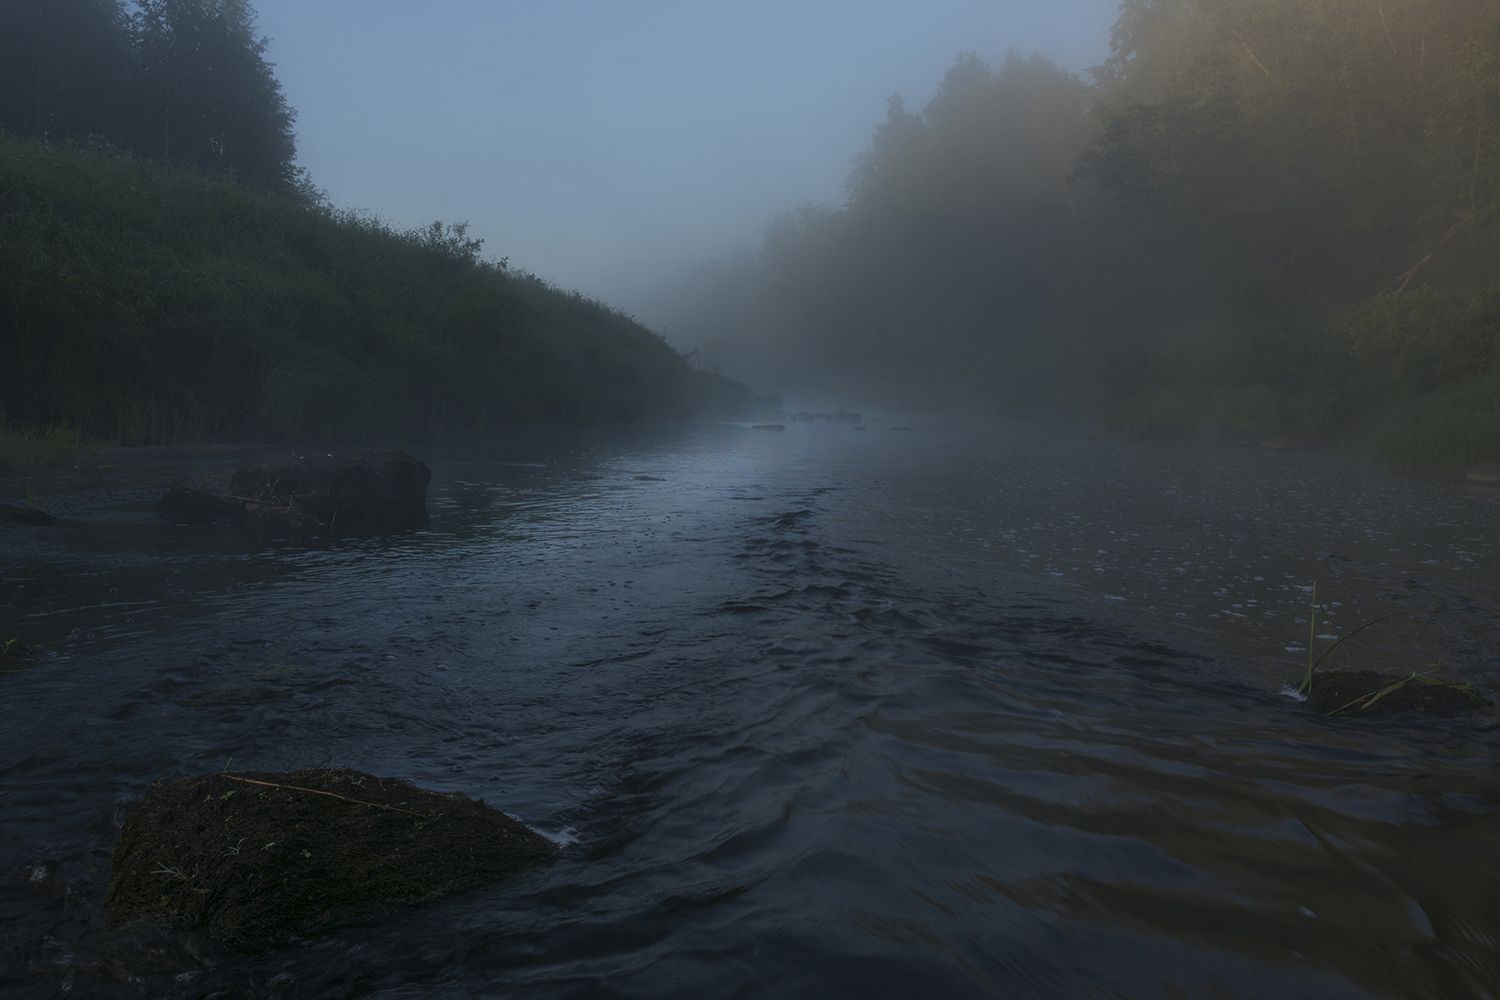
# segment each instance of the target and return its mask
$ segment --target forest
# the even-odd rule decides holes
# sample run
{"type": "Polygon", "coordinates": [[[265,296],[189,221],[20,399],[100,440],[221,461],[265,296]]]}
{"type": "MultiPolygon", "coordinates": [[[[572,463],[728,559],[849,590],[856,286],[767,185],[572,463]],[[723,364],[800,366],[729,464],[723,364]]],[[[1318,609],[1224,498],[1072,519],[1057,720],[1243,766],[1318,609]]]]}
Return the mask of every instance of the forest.
{"type": "MultiPolygon", "coordinates": [[[[1500,451],[1500,9],[1491,0],[1124,0],[1105,63],[1080,74],[1039,55],[959,56],[922,109],[893,95],[837,206],[802,205],[772,222],[757,252],[699,267],[667,309],[672,337],[716,369],[764,389],[880,404],[1081,417],[1139,435],[1282,436],[1379,449],[1395,468],[1455,473],[1500,451]]],[[[695,370],[657,334],[605,305],[487,257],[461,223],[407,231],[334,207],[296,162],[295,124],[247,0],[15,0],[0,6],[0,322],[6,344],[1,419],[19,425],[65,424],[94,437],[126,441],[607,419],[737,405],[744,388],[695,370]]]]}
{"type": "Polygon", "coordinates": [[[1113,31],[1111,58],[1086,75],[1068,72],[1042,56],[959,57],[927,105],[915,111],[896,95],[847,181],[847,201],[839,207],[804,206],[775,219],[757,253],[703,266],[673,305],[673,335],[700,346],[706,361],[763,385],[906,405],[963,404],[972,409],[1082,416],[1137,434],[1284,435],[1379,448],[1396,468],[1455,471],[1500,451],[1500,7],[1489,0],[1125,0],[1113,31]]]}
{"type": "Polygon", "coordinates": [[[739,405],[748,389],[694,369],[658,335],[614,309],[486,255],[462,222],[399,230],[373,216],[335,208],[297,165],[294,122],[246,0],[17,0],[0,4],[0,338],[0,428],[19,438],[42,434],[131,444],[240,439],[256,435],[335,441],[406,430],[492,428],[523,423],[570,424],[680,415],[739,405]]]}

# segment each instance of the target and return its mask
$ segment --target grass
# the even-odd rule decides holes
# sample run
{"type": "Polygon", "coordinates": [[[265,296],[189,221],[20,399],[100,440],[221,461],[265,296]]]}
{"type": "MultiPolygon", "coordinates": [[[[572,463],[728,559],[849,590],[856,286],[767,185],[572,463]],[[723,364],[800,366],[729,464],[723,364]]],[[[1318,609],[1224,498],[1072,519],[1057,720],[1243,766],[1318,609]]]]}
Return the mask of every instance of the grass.
{"type": "Polygon", "coordinates": [[[1318,667],[1346,642],[1369,629],[1395,617],[1393,614],[1379,617],[1363,624],[1338,639],[1314,660],[1314,649],[1316,640],[1317,598],[1317,586],[1315,581],[1311,593],[1311,601],[1309,618],[1308,659],[1307,671],[1297,693],[1304,697],[1310,697],[1313,690],[1314,675],[1318,667]]]}
{"type": "Polygon", "coordinates": [[[1318,656],[1314,654],[1318,606],[1316,582],[1313,584],[1309,617],[1308,662],[1303,682],[1295,692],[1299,700],[1308,702],[1328,716],[1369,713],[1378,708],[1443,717],[1452,717],[1490,706],[1490,702],[1471,686],[1418,672],[1393,680],[1390,676],[1363,670],[1343,670],[1326,674],[1325,683],[1314,690],[1314,681],[1318,668],[1337,650],[1354,637],[1397,616],[1392,614],[1368,621],[1338,639],[1318,656]]]}
{"type": "Polygon", "coordinates": [[[1427,394],[1395,407],[1382,423],[1377,439],[1380,452],[1392,469],[1399,472],[1429,474],[1461,480],[1476,463],[1500,460],[1500,375],[1481,378],[1444,392],[1427,394]]]}
{"type": "Polygon", "coordinates": [[[1414,672],[1408,676],[1371,692],[1363,694],[1332,710],[1328,715],[1338,715],[1350,710],[1357,712],[1368,712],[1387,698],[1394,696],[1412,686],[1433,688],[1472,702],[1479,706],[1485,705],[1485,700],[1472,686],[1445,680],[1426,674],[1414,672]]]}
{"type": "Polygon", "coordinates": [[[85,448],[84,438],[73,426],[57,423],[41,427],[16,427],[0,422],[0,474],[26,473],[41,467],[65,465],[76,458],[85,448]]]}
{"type": "Polygon", "coordinates": [[[0,321],[7,347],[0,383],[8,419],[37,428],[63,424],[99,441],[130,443],[282,437],[333,442],[403,430],[482,429],[517,423],[579,423],[677,415],[691,409],[709,390],[735,390],[707,381],[655,333],[602,303],[481,255],[461,226],[430,226],[405,233],[367,215],[316,207],[105,151],[55,147],[0,136],[0,273],[6,276],[0,321]]]}

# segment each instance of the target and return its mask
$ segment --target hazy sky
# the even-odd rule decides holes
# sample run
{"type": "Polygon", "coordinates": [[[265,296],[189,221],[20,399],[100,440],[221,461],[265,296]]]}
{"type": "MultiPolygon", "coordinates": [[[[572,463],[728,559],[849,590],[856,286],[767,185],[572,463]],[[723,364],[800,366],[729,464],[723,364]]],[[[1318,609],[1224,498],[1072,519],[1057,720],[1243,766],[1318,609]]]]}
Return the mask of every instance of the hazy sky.
{"type": "Polygon", "coordinates": [[[616,0],[259,0],[257,7],[286,96],[297,110],[300,160],[340,206],[369,209],[400,226],[467,219],[491,252],[567,287],[579,288],[655,322],[650,303],[697,261],[754,246],[774,214],[806,202],[841,204],[843,180],[883,115],[886,96],[899,91],[913,108],[923,107],[953,59],[966,50],[996,60],[1009,49],[1046,52],[1065,66],[1082,69],[1102,61],[1117,0],[616,0]]]}

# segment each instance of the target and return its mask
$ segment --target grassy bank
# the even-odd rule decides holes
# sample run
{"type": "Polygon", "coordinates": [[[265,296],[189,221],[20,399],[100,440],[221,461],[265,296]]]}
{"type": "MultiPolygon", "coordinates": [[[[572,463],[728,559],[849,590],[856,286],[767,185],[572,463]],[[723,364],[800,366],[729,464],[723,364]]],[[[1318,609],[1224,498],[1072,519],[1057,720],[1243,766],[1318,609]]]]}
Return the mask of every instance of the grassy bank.
{"type": "Polygon", "coordinates": [[[1155,387],[1135,393],[1116,408],[1112,419],[1119,429],[1141,436],[1205,435],[1226,439],[1285,436],[1369,447],[1396,472],[1461,478],[1475,463],[1500,460],[1500,291],[1421,291],[1399,296],[1382,296],[1335,317],[1289,323],[1280,335],[1246,338],[1243,352],[1210,383],[1182,375],[1164,363],[1150,376],[1155,387]]]}
{"type": "Polygon", "coordinates": [[[731,405],[743,387],[695,372],[656,334],[594,300],[485,259],[460,227],[439,226],[403,233],[369,217],[318,208],[108,152],[51,147],[0,135],[0,393],[4,419],[13,427],[65,426],[92,439],[125,443],[239,438],[264,435],[334,440],[409,429],[475,429],[531,422],[577,423],[679,415],[710,405],[731,405]]]}

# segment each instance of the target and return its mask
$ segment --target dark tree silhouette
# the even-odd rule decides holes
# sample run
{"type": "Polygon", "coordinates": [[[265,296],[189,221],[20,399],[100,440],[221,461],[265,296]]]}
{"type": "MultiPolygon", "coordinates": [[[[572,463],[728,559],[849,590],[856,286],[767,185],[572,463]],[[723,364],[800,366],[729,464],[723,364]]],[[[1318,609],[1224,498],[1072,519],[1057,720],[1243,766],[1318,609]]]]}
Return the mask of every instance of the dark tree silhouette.
{"type": "Polygon", "coordinates": [[[231,177],[262,190],[294,192],[302,182],[295,165],[294,115],[266,58],[267,41],[257,34],[253,9],[246,0],[141,0],[127,5],[115,0],[0,0],[0,128],[17,135],[44,139],[104,142],[146,157],[231,177]]]}

